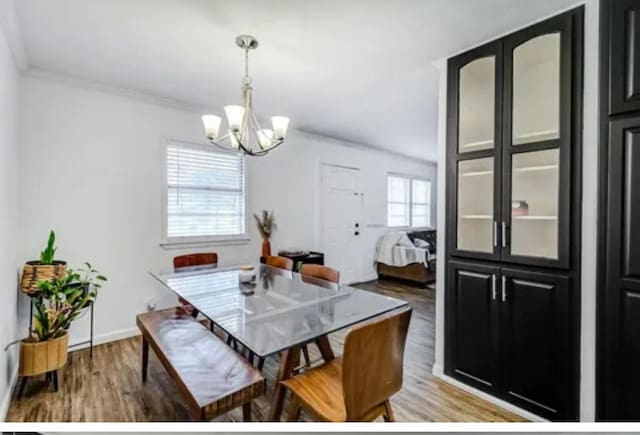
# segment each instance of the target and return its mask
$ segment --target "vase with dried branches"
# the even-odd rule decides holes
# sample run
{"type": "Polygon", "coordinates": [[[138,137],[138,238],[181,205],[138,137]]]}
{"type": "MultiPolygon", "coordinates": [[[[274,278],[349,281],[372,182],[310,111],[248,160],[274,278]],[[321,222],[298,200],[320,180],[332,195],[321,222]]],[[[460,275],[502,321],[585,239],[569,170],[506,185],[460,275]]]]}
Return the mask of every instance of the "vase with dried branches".
{"type": "Polygon", "coordinates": [[[266,257],[271,255],[271,250],[270,239],[272,234],[276,227],[274,215],[273,211],[270,212],[264,209],[260,217],[257,213],[253,215],[257,225],[257,227],[263,239],[262,250],[262,256],[266,257]]]}

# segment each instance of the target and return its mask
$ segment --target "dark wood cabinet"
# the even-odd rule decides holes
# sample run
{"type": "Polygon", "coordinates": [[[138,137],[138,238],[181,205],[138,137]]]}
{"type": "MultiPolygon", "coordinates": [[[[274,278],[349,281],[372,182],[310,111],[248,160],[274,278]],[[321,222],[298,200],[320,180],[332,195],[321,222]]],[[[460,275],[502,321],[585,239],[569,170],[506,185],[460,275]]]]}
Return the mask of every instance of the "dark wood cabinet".
{"type": "Polygon", "coordinates": [[[533,410],[537,414],[553,420],[562,419],[575,414],[575,409],[571,409],[577,401],[566,394],[574,383],[571,362],[574,354],[571,329],[572,323],[567,315],[570,311],[570,285],[568,276],[503,268],[501,277],[502,303],[501,331],[503,356],[502,361],[502,392],[512,402],[533,410]]]}
{"type": "Polygon", "coordinates": [[[602,374],[600,394],[600,417],[609,420],[640,420],[640,408],[636,399],[640,396],[640,377],[637,373],[640,366],[640,112],[636,117],[613,120],[609,124],[608,157],[608,186],[606,266],[606,282],[603,296],[605,315],[602,319],[603,335],[599,348],[602,358],[602,374]]]}
{"type": "Polygon", "coordinates": [[[502,267],[475,262],[450,261],[448,266],[447,289],[447,325],[445,373],[474,387],[490,393],[550,420],[572,420],[577,414],[577,373],[574,366],[576,351],[576,324],[571,308],[571,283],[568,275],[511,267],[502,267]]]}
{"type": "Polygon", "coordinates": [[[601,73],[600,166],[599,249],[598,274],[596,416],[597,420],[616,421],[640,421],[640,407],[637,402],[640,394],[640,281],[640,45],[640,0],[601,0],[601,73]]]}
{"type": "Polygon", "coordinates": [[[500,271],[499,267],[450,261],[448,282],[450,291],[448,293],[450,307],[448,320],[450,324],[447,341],[451,344],[446,366],[449,374],[481,389],[488,390],[495,388],[497,376],[498,336],[498,316],[497,288],[500,271]]]}
{"type": "Polygon", "coordinates": [[[448,63],[447,140],[447,241],[445,373],[474,387],[490,393],[543,417],[553,420],[576,420],[578,415],[580,250],[583,8],[579,8],[543,21],[450,59],[448,63]]]}
{"type": "Polygon", "coordinates": [[[612,115],[630,112],[640,111],[640,2],[636,0],[616,0],[604,2],[602,10],[607,9],[609,20],[610,35],[609,54],[609,75],[612,79],[609,83],[609,114],[612,115]]]}

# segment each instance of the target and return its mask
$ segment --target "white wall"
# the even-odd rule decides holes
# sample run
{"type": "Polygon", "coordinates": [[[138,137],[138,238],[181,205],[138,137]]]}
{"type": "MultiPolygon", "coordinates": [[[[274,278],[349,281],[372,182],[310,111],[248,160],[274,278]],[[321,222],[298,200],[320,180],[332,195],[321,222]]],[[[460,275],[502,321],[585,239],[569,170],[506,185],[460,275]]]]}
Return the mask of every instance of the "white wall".
{"type": "Polygon", "coordinates": [[[9,404],[11,384],[16,373],[16,347],[11,348],[9,352],[2,351],[6,344],[17,338],[17,306],[16,302],[17,292],[16,227],[16,167],[18,96],[18,74],[2,28],[0,26],[0,422],[4,419],[9,404]]]}
{"type": "MultiPolygon", "coordinates": [[[[146,271],[170,269],[172,257],[188,250],[164,250],[159,245],[161,234],[161,173],[164,145],[167,138],[201,143],[204,137],[198,113],[91,88],[74,82],[31,76],[22,79],[21,145],[19,150],[20,214],[18,258],[21,262],[33,258],[41,250],[50,229],[55,229],[58,236],[58,256],[74,266],[89,260],[111,279],[101,293],[97,304],[96,335],[100,341],[130,334],[135,326],[135,314],[145,310],[149,298],[158,298],[160,305],[174,302],[174,298],[152,280],[146,271]]],[[[433,180],[433,223],[435,219],[435,165],[425,163],[293,131],[284,145],[267,157],[248,159],[248,177],[249,213],[267,209],[274,210],[279,227],[272,243],[275,250],[288,247],[318,248],[318,188],[320,163],[330,163],[361,168],[365,199],[362,248],[363,278],[372,278],[374,273],[372,265],[375,240],[382,229],[375,227],[386,223],[386,173],[390,171],[425,176],[433,180]]],[[[258,260],[261,239],[250,220],[251,242],[245,245],[209,247],[219,253],[221,265],[258,260]]],[[[82,319],[71,331],[72,343],[88,335],[87,319],[82,319]]]]}
{"type": "MultiPolygon", "coordinates": [[[[593,175],[598,173],[598,102],[599,10],[599,0],[576,1],[576,5],[585,4],[584,69],[583,157],[582,204],[581,305],[580,394],[580,421],[594,421],[595,417],[596,337],[596,286],[598,177],[593,175]]],[[[440,266],[437,271],[436,304],[436,352],[433,373],[437,376],[442,376],[444,361],[445,337],[444,333],[445,317],[444,307],[445,281],[445,270],[440,266]]],[[[438,164],[443,170],[446,166],[446,61],[444,60],[435,65],[440,68],[439,107],[438,164]]],[[[438,213],[439,219],[438,234],[439,246],[444,247],[445,225],[445,174],[439,174],[438,195],[438,213]]],[[[443,265],[445,261],[444,248],[438,251],[438,264],[443,265]]]]}

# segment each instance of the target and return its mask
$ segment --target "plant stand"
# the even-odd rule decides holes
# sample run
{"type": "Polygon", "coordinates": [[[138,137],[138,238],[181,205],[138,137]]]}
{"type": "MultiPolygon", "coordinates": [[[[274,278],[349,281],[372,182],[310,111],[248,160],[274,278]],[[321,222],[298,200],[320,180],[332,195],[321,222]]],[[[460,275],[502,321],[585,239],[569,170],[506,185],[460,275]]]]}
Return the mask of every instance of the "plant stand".
{"type": "Polygon", "coordinates": [[[73,350],[79,347],[84,345],[89,344],[89,352],[90,360],[92,360],[93,356],[94,331],[95,314],[94,313],[94,301],[91,301],[88,303],[90,312],[90,334],[89,339],[81,342],[75,343],[69,347],[69,350],[73,350]]]}
{"type": "MultiPolygon", "coordinates": [[[[56,370],[49,372],[45,373],[45,383],[47,384],[52,383],[54,388],[55,393],[59,391],[58,371],[56,370]]],[[[26,386],[27,382],[30,378],[34,378],[36,376],[21,376],[20,383],[17,395],[17,397],[21,397],[23,393],[26,386]]]]}

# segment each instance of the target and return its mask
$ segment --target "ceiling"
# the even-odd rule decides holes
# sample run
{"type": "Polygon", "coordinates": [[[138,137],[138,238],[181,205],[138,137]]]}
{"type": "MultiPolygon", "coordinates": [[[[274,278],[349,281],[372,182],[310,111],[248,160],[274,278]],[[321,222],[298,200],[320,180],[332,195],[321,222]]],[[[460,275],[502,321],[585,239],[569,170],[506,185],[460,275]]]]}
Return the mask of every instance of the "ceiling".
{"type": "Polygon", "coordinates": [[[576,4],[576,0],[154,0],[20,0],[14,2],[23,47],[29,67],[176,100],[221,113],[223,105],[238,103],[243,63],[242,52],[234,45],[236,35],[248,32],[260,40],[260,49],[251,53],[250,67],[254,82],[254,103],[260,119],[275,114],[289,115],[292,128],[391,151],[425,160],[436,160],[437,104],[438,73],[432,62],[576,4]]]}

